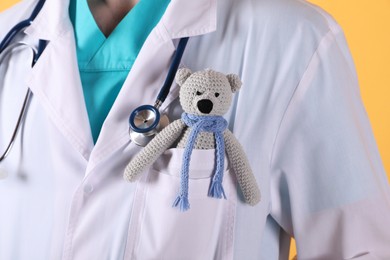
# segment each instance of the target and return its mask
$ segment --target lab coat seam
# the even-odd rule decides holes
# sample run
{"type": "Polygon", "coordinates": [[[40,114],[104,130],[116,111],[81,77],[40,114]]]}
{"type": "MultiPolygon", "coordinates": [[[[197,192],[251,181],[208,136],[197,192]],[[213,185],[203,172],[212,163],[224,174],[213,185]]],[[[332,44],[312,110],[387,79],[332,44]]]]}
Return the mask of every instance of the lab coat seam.
{"type": "Polygon", "coordinates": [[[166,25],[165,24],[163,19],[161,19],[159,23],[156,27],[156,36],[162,40],[164,42],[172,39],[166,25]]]}
{"type": "MultiPolygon", "coordinates": [[[[338,34],[343,33],[343,31],[339,24],[333,19],[331,15],[318,6],[308,2],[301,0],[299,0],[301,3],[307,6],[315,11],[320,15],[327,21],[327,25],[329,26],[330,31],[332,31],[335,37],[338,34]]],[[[336,41],[337,46],[340,47],[339,43],[336,41]]]]}
{"type": "MultiPolygon", "coordinates": [[[[322,38],[319,43],[316,49],[310,59],[307,65],[305,70],[302,75],[299,82],[298,83],[295,87],[288,101],[283,113],[282,114],[281,119],[278,125],[271,150],[271,153],[269,161],[269,169],[272,174],[272,171],[274,155],[276,144],[278,140],[279,134],[286,116],[288,113],[291,104],[299,89],[301,89],[303,84],[306,83],[306,78],[312,70],[317,63],[318,59],[318,54],[328,45],[325,45],[329,39],[329,37],[333,35],[333,31],[330,29],[322,38]]],[[[336,38],[332,37],[331,39],[334,43],[335,39],[336,38]]]]}
{"type": "MultiPolygon", "coordinates": [[[[335,42],[337,47],[343,55],[342,55],[344,59],[345,60],[346,60],[346,56],[343,54],[345,54],[341,49],[340,43],[336,40],[336,36],[342,34],[343,34],[343,32],[341,28],[339,26],[339,30],[333,32],[334,38],[335,38],[335,42]]],[[[349,65],[348,68],[352,75],[356,73],[356,68],[351,68],[349,65]]],[[[358,88],[358,92],[360,96],[360,88],[358,88]]],[[[347,60],[346,63],[348,63],[347,60]]]]}
{"type": "Polygon", "coordinates": [[[229,182],[229,192],[232,199],[228,201],[228,212],[227,227],[227,231],[225,237],[227,237],[226,246],[226,255],[228,259],[234,259],[234,245],[235,239],[234,233],[235,229],[236,217],[236,210],[237,196],[232,196],[237,194],[235,194],[236,186],[234,180],[231,180],[234,178],[228,180],[229,182]]]}
{"type": "Polygon", "coordinates": [[[56,28],[56,31],[48,30],[40,27],[44,27],[51,22],[46,19],[47,18],[42,16],[39,20],[38,16],[35,21],[25,30],[26,34],[30,35],[46,40],[55,40],[65,34],[70,30],[73,29],[66,26],[65,25],[65,21],[64,19],[59,21],[54,25],[52,26],[56,28]]]}
{"type": "Polygon", "coordinates": [[[139,201],[143,195],[142,193],[142,196],[137,196],[141,191],[142,187],[140,187],[140,182],[138,181],[134,192],[134,196],[131,208],[131,212],[128,221],[128,225],[126,237],[125,250],[123,260],[130,259],[132,259],[131,258],[133,254],[133,250],[135,241],[134,236],[135,234],[132,233],[133,230],[138,228],[139,226],[140,225],[135,225],[135,221],[138,213],[139,201]]]}
{"type": "Polygon", "coordinates": [[[334,32],[332,33],[337,33],[340,29],[340,28],[333,18],[327,13],[322,9],[316,5],[313,4],[303,0],[298,0],[299,2],[315,11],[318,14],[325,19],[330,30],[334,32]]]}
{"type": "MultiPolygon", "coordinates": [[[[335,44],[336,40],[334,37],[333,31],[329,30],[322,38],[308,63],[308,64],[299,82],[295,88],[289,100],[283,113],[276,133],[271,151],[271,155],[269,165],[270,177],[272,183],[272,174],[275,166],[273,164],[274,154],[280,132],[283,127],[283,123],[293,102],[299,102],[299,93],[302,88],[311,87],[308,84],[317,71],[319,65],[321,61],[320,56],[324,51],[328,50],[331,45],[335,44]]],[[[288,233],[294,235],[294,217],[292,216],[288,223],[284,223],[285,218],[279,218],[276,216],[273,210],[269,213],[281,227],[288,233]]],[[[273,200],[274,196],[271,191],[271,203],[273,200]]],[[[275,213],[277,214],[281,215],[281,211],[275,213]]]]}
{"type": "MultiPolygon", "coordinates": [[[[129,255],[133,258],[135,254],[139,251],[138,249],[140,246],[140,234],[144,233],[142,231],[145,225],[144,222],[146,200],[149,192],[149,188],[145,183],[149,183],[150,177],[150,171],[146,175],[142,176],[140,180],[137,182],[137,186],[136,190],[137,194],[134,195],[134,200],[136,199],[138,200],[133,202],[138,204],[137,205],[133,204],[133,206],[135,209],[131,214],[130,224],[134,223],[135,227],[130,227],[135,232],[132,236],[133,241],[129,241],[133,244],[130,244],[131,248],[129,248],[129,255]]],[[[129,234],[131,234],[129,229],[129,234]]],[[[125,250],[127,251],[127,247],[125,250]]]]}
{"type": "MultiPolygon", "coordinates": [[[[215,15],[216,11],[209,11],[207,20],[207,24],[204,25],[195,29],[189,30],[188,28],[187,30],[183,29],[176,32],[173,32],[175,31],[169,29],[169,28],[166,24],[166,18],[164,15],[163,17],[160,21],[161,25],[165,30],[165,32],[171,39],[187,37],[206,34],[216,30],[217,24],[217,15],[215,15]]],[[[211,10],[216,10],[217,8],[216,6],[217,4],[215,0],[212,0],[208,2],[209,4],[208,9],[211,10]]]]}
{"type": "Polygon", "coordinates": [[[214,15],[211,13],[210,12],[209,21],[211,30],[216,30],[217,28],[217,1],[210,1],[211,5],[210,3],[210,9],[215,10],[215,15],[214,15]]]}
{"type": "MultiPolygon", "coordinates": [[[[52,40],[52,38],[57,38],[71,29],[73,29],[70,22],[68,10],[68,6],[61,7],[61,9],[52,10],[54,6],[51,5],[56,4],[55,1],[46,1],[41,10],[38,14],[34,21],[28,29],[27,27],[28,34],[33,33],[36,37],[47,40],[52,40]],[[50,17],[51,21],[46,18],[50,17]]],[[[62,4],[70,2],[68,1],[59,1],[62,4]]]]}
{"type": "Polygon", "coordinates": [[[211,32],[215,29],[211,26],[206,26],[196,30],[184,30],[180,32],[170,34],[172,39],[186,37],[190,36],[194,36],[206,34],[211,32]]]}
{"type": "Polygon", "coordinates": [[[81,198],[79,197],[83,194],[82,193],[80,189],[83,185],[85,181],[85,179],[84,179],[76,191],[72,199],[71,204],[71,208],[70,208],[68,224],[66,229],[66,233],[64,241],[64,245],[63,256],[64,259],[69,259],[69,260],[73,258],[73,241],[74,237],[75,223],[76,223],[78,218],[76,212],[80,211],[80,205],[79,205],[81,198]],[[76,206],[78,206],[76,211],[76,206]],[[76,205],[74,204],[77,203],[76,205]]]}

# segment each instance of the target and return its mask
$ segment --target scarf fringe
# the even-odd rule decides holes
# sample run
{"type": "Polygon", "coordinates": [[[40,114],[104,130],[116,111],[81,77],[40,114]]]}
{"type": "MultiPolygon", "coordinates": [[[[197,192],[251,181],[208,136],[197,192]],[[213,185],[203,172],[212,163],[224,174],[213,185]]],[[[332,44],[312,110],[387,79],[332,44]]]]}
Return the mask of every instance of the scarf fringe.
{"type": "Polygon", "coordinates": [[[179,195],[178,195],[173,204],[173,207],[179,208],[182,212],[186,211],[190,209],[190,206],[189,201],[187,196],[179,195]]]}
{"type": "Polygon", "coordinates": [[[211,187],[210,187],[208,195],[210,197],[221,199],[222,197],[223,196],[225,200],[226,199],[226,195],[225,194],[224,189],[221,182],[217,181],[212,181],[211,187]]]}
{"type": "Polygon", "coordinates": [[[194,115],[183,113],[182,118],[183,122],[192,129],[188,137],[187,144],[184,150],[183,156],[179,194],[173,204],[173,207],[178,208],[182,211],[187,211],[190,207],[188,196],[189,176],[189,168],[191,155],[198,133],[203,131],[212,132],[215,134],[216,148],[216,165],[217,163],[216,171],[209,190],[209,197],[222,198],[222,195],[226,200],[226,196],[222,184],[224,164],[224,152],[225,150],[224,145],[223,132],[227,127],[227,121],[221,116],[206,116],[194,115]]]}

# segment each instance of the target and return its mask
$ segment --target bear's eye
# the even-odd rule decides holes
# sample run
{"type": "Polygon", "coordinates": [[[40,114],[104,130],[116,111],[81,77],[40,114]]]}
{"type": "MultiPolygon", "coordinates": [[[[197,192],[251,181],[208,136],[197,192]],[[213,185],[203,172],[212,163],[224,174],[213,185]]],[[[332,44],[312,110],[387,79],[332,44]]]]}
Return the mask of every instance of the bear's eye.
{"type": "Polygon", "coordinates": [[[199,95],[197,96],[204,94],[202,92],[198,91],[197,90],[196,95],[199,95]]]}
{"type": "Polygon", "coordinates": [[[220,94],[221,93],[215,93],[215,97],[218,97],[220,94]]]}

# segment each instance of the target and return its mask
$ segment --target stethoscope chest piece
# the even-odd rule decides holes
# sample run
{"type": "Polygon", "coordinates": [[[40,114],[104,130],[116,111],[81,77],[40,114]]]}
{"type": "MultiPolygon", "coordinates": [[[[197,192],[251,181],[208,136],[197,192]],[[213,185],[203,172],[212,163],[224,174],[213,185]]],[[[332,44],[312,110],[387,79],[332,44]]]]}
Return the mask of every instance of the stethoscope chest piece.
{"type": "Polygon", "coordinates": [[[136,144],[140,146],[146,146],[153,137],[164,128],[169,124],[169,118],[165,115],[161,116],[158,110],[168,95],[171,86],[177,71],[189,37],[186,37],[181,39],[179,43],[168,72],[167,76],[163,85],[158,95],[154,106],[150,105],[144,105],[137,108],[132,112],[129,118],[129,123],[130,127],[129,132],[131,140],[136,144]]]}
{"type": "Polygon", "coordinates": [[[143,105],[134,110],[131,114],[129,118],[129,134],[132,141],[136,144],[143,147],[147,145],[154,137],[160,131],[169,124],[169,118],[165,115],[161,115],[157,108],[151,105],[143,105]]]}

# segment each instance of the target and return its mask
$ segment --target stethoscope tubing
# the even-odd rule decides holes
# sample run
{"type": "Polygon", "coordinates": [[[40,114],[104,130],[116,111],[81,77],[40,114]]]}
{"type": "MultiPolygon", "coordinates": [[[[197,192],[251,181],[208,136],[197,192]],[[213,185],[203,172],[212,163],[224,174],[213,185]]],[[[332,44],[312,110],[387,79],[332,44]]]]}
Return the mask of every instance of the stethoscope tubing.
{"type": "Polygon", "coordinates": [[[31,95],[32,94],[30,88],[28,88],[24,99],[22,108],[19,114],[19,116],[11,138],[9,143],[6,149],[0,158],[0,162],[1,162],[7,157],[11,150],[13,146],[22,122],[24,121],[24,119],[27,109],[31,95]]]}
{"type": "Polygon", "coordinates": [[[10,43],[19,32],[25,28],[31,25],[31,24],[37,16],[41,10],[44,5],[46,0],[40,0],[35,7],[32,13],[29,18],[20,22],[13,27],[6,35],[3,39],[0,44],[0,52],[1,54],[4,50],[10,43]]]}
{"type": "Polygon", "coordinates": [[[177,71],[179,66],[187,44],[189,39],[189,37],[185,37],[180,39],[178,46],[176,50],[175,55],[171,64],[165,81],[157,97],[156,103],[160,103],[156,106],[160,106],[165,100],[168,95],[177,71]]]}
{"type": "Polygon", "coordinates": [[[129,120],[129,129],[130,139],[136,144],[141,146],[145,146],[151,139],[156,134],[165,127],[164,123],[169,123],[169,118],[165,115],[160,115],[159,109],[169,94],[170,90],[178,69],[187,44],[190,37],[184,37],[180,39],[180,40],[176,49],[165,80],[163,85],[160,90],[154,105],[144,105],[140,106],[133,111],[130,115],[129,120]],[[149,118],[146,122],[142,122],[142,114],[148,114],[149,118]],[[162,124],[160,124],[160,119],[164,119],[162,124]],[[147,123],[151,122],[152,120],[152,124],[148,125],[147,123]],[[136,123],[136,119],[139,121],[136,123]]]}
{"type": "MultiPolygon", "coordinates": [[[[10,140],[5,150],[1,156],[0,158],[0,162],[1,162],[7,157],[11,150],[14,144],[19,130],[26,114],[29,102],[32,95],[30,88],[27,88],[27,89],[21,110],[20,111],[17,122],[15,126],[10,140]]],[[[40,40],[39,43],[38,50],[37,50],[32,46],[26,43],[22,42],[15,43],[8,46],[4,49],[0,55],[0,65],[5,57],[13,50],[17,47],[21,46],[25,46],[30,47],[33,53],[33,57],[32,66],[34,66],[37,61],[42,53],[46,45],[46,41],[40,40]]]]}
{"type": "MultiPolygon", "coordinates": [[[[1,156],[0,158],[0,162],[1,162],[7,157],[10,152],[12,148],[16,138],[22,122],[26,113],[28,104],[31,96],[31,90],[28,88],[26,93],[25,96],[22,107],[19,114],[18,119],[13,132],[10,140],[5,150],[1,156]]],[[[35,50],[33,46],[32,46],[27,43],[22,42],[18,42],[7,46],[3,50],[0,55],[0,66],[3,62],[4,58],[16,48],[18,47],[25,46],[29,47],[32,50],[33,54],[33,65],[37,55],[36,56],[37,51],[35,50]]]]}
{"type": "MultiPolygon", "coordinates": [[[[6,35],[0,44],[0,54],[2,58],[0,58],[0,65],[3,59],[15,48],[19,46],[26,46],[30,47],[33,52],[33,58],[31,66],[33,67],[36,63],[43,52],[47,44],[46,40],[39,39],[38,50],[26,43],[22,42],[11,44],[12,41],[18,33],[30,25],[39,13],[43,6],[46,0],[40,0],[35,7],[31,15],[28,19],[22,21],[15,25],[6,35]]],[[[25,96],[22,107],[19,114],[18,119],[10,140],[5,150],[0,158],[1,163],[8,155],[11,151],[22,123],[26,114],[29,102],[32,95],[30,88],[27,89],[25,96]]]]}

